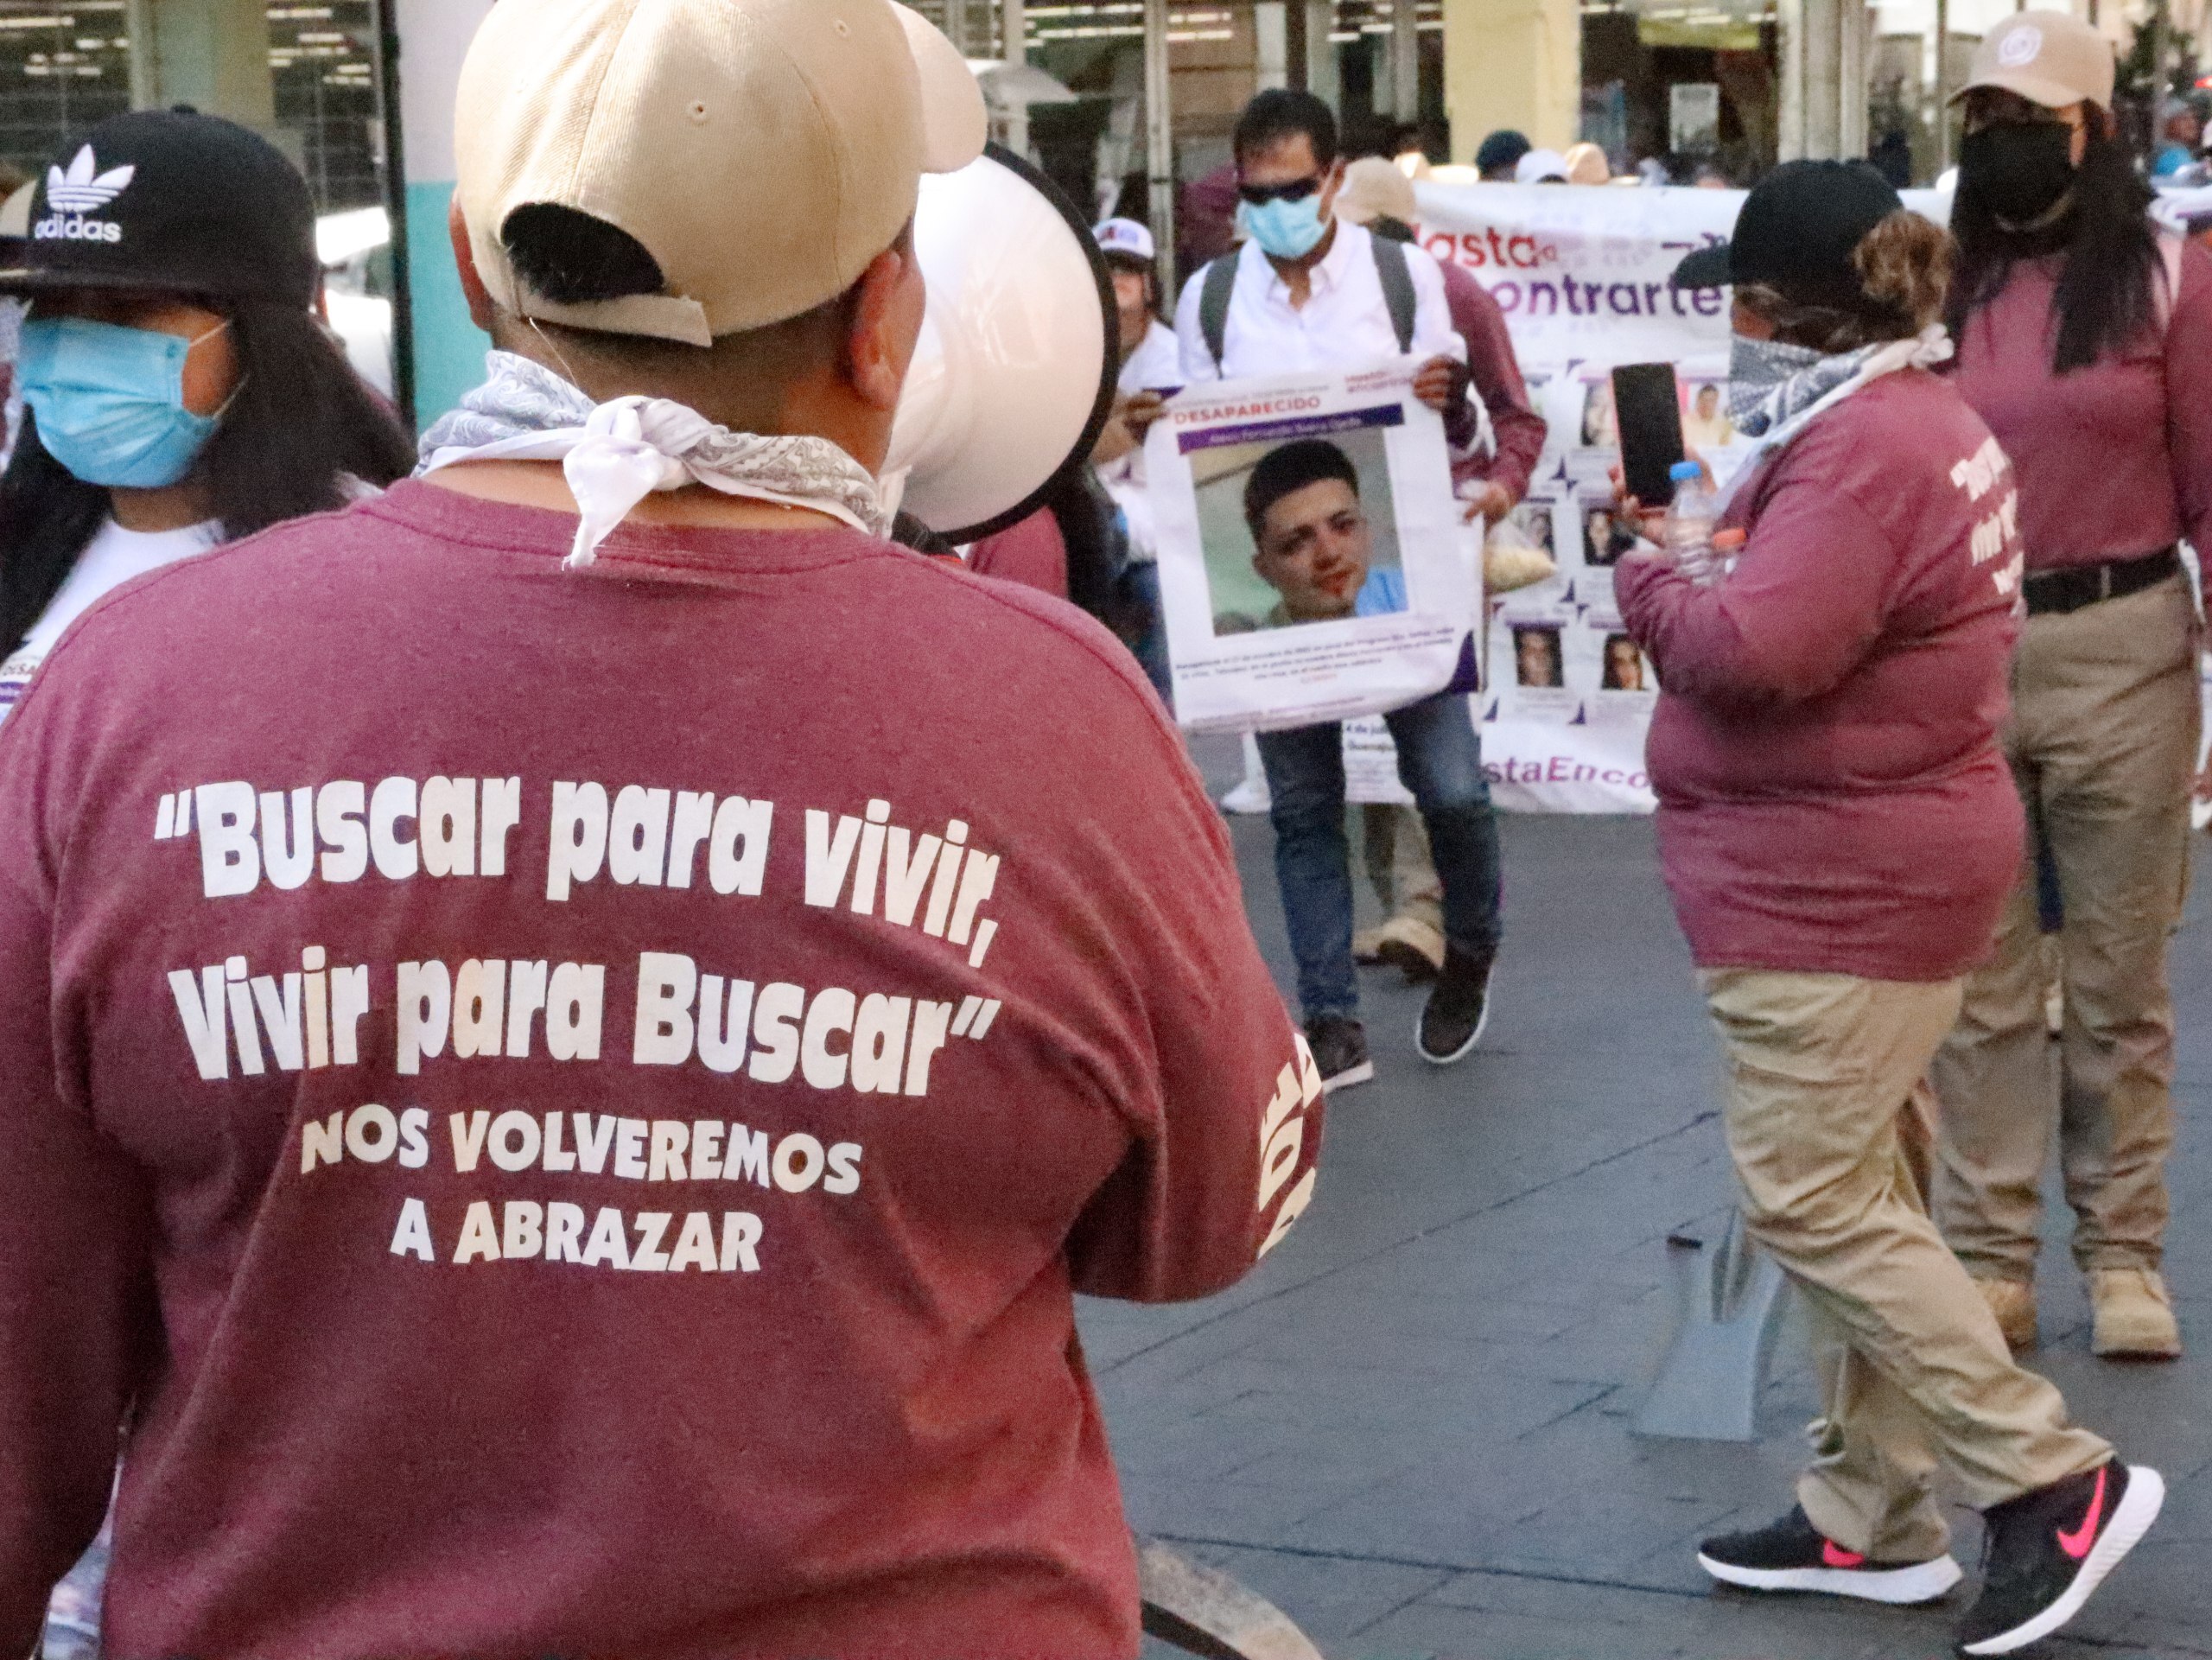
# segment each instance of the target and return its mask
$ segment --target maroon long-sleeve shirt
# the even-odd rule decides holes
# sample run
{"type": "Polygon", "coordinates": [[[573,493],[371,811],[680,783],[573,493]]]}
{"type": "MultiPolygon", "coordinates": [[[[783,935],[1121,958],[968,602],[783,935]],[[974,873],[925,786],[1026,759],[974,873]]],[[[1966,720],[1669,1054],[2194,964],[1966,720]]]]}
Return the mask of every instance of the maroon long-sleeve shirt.
{"type": "Polygon", "coordinates": [[[1440,260],[1452,325],[1465,341],[1471,380],[1490,415],[1497,443],[1496,457],[1455,469],[1455,479],[1475,478],[1503,486],[1516,504],[1524,496],[1548,436],[1548,423],[1533,410],[1502,310],[1490,294],[1469,271],[1448,260],[1440,260]]]}
{"type": "Polygon", "coordinates": [[[1317,1080],[1249,934],[1221,821],[1128,655],[1071,607],[855,534],[620,528],[588,571],[563,569],[575,518],[410,484],[346,513],[302,520],[118,588],[65,636],[0,734],[0,1652],[29,1651],[48,1589],[99,1526],[128,1414],[103,1647],[116,1660],[393,1660],[432,1655],[1129,1660],[1140,1644],[1134,1561],[1071,1294],[1189,1297],[1236,1280],[1306,1204],[1320,1126],[1317,1080]]]}
{"type": "Polygon", "coordinates": [[[1662,563],[1631,557],[1615,568],[1615,590],[1627,627],[1654,660],[1662,685],[1647,746],[1663,872],[1699,965],[1847,973],[1875,979],[1929,983],[1958,975],[1982,956],[2020,858],[2023,815],[1999,745],[2021,575],[2012,475],[1987,429],[1945,381],[1910,369],[1878,379],[1822,416],[1740,489],[1723,522],[1749,531],[1738,565],[1719,584],[1699,588],[1662,563]]]}
{"type": "Polygon", "coordinates": [[[1968,317],[1948,378],[1997,436],[2012,461],[2020,497],[2020,526],[2031,571],[2125,559],[2156,551],[2184,537],[2199,549],[2212,548],[2212,254],[2192,241],[2181,248],[2179,292],[2137,340],[2088,366],[2056,376],[2051,368],[2056,326],[2053,300],[2063,256],[2019,262],[1996,298],[1968,317]]]}

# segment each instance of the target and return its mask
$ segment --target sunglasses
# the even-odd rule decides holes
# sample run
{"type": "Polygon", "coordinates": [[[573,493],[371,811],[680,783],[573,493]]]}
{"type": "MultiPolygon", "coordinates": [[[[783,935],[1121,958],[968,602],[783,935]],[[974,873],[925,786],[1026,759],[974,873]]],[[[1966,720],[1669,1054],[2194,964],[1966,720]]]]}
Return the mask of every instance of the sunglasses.
{"type": "Polygon", "coordinates": [[[1238,194],[1243,201],[1255,207],[1262,207],[1274,200],[1294,201],[1315,194],[1321,188],[1322,180],[1319,175],[1277,185],[1238,184],[1238,194]]]}

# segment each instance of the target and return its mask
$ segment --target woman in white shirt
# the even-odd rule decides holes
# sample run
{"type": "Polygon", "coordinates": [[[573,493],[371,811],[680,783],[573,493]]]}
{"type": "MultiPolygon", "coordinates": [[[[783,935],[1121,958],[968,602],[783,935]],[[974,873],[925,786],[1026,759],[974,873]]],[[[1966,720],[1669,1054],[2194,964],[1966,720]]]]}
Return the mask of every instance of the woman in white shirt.
{"type": "Polygon", "coordinates": [[[410,468],[413,451],[388,408],[359,380],[315,312],[321,290],[313,202],[304,179],[275,148],[239,125],[203,114],[149,110],[103,122],[46,172],[33,201],[22,265],[0,274],[0,290],[30,300],[16,371],[27,409],[22,435],[0,487],[0,718],[4,716],[70,621],[118,584],[207,548],[306,513],[336,508],[360,489],[385,484],[410,468]]]}

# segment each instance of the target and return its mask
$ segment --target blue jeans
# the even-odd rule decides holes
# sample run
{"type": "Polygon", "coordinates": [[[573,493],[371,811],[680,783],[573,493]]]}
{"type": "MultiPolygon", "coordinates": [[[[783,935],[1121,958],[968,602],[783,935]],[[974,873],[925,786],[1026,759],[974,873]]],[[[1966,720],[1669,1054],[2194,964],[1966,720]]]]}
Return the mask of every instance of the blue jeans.
{"type": "MultiPolygon", "coordinates": [[[[1298,976],[1299,995],[1306,1020],[1355,1015],[1359,1003],[1351,951],[1353,903],[1347,836],[1341,728],[1331,723],[1259,735],[1256,739],[1269,785],[1278,880],[1298,976]]],[[[1400,779],[1413,794],[1427,830],[1443,893],[1444,932],[1450,944],[1470,956],[1489,957],[1500,938],[1501,878],[1497,830],[1477,732],[1465,696],[1440,694],[1385,716],[1397,750],[1400,779]]]]}
{"type": "Polygon", "coordinates": [[[1126,565],[1118,580],[1123,601],[1134,611],[1141,611],[1144,619],[1141,628],[1132,646],[1132,652],[1164,703],[1172,707],[1172,680],[1165,637],[1164,620],[1157,563],[1147,561],[1126,565]]]}

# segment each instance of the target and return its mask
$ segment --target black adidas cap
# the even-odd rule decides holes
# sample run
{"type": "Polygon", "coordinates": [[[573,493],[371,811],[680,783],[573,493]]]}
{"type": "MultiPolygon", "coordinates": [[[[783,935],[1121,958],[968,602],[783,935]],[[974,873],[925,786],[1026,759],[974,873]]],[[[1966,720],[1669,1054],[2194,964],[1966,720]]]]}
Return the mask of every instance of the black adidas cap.
{"type": "Polygon", "coordinates": [[[252,131],[228,120],[183,110],[134,111],[103,121],[71,145],[37,181],[19,264],[0,271],[0,292],[22,294],[67,288],[161,289],[218,299],[264,299],[310,307],[320,279],[313,200],[305,180],[279,150],[252,131]]]}
{"type": "Polygon", "coordinates": [[[1863,161],[1806,161],[1786,162],[1769,173],[1745,200],[1730,242],[1695,251],[1680,262],[1670,280],[1675,289],[1712,288],[1745,283],[1770,285],[1796,302],[1850,308],[1862,290],[1852,255],[1869,230],[1904,204],[1892,186],[1863,161]]]}

